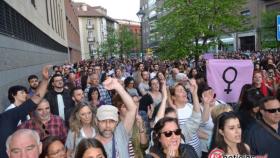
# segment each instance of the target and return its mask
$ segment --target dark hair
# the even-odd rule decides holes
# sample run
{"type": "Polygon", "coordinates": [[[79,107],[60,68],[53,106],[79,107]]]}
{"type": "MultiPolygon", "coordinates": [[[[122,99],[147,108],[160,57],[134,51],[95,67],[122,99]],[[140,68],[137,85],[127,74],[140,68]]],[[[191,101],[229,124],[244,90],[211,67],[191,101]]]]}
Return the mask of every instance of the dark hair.
{"type": "Polygon", "coordinates": [[[202,96],[203,92],[213,89],[209,86],[207,85],[209,84],[204,83],[206,84],[200,84],[198,87],[198,92],[197,90],[198,97],[200,102],[202,102],[202,96]]]}
{"type": "Polygon", "coordinates": [[[148,85],[149,83],[150,90],[151,88],[152,82],[153,80],[157,80],[158,82],[159,84],[159,82],[158,78],[154,77],[155,78],[150,79],[148,85]]]}
{"type": "Polygon", "coordinates": [[[40,158],[45,158],[48,154],[48,150],[51,144],[55,142],[55,141],[59,141],[60,142],[64,145],[64,144],[61,139],[57,136],[50,136],[46,137],[43,141],[42,146],[42,152],[39,157],[40,158]]]}
{"type": "Polygon", "coordinates": [[[254,107],[258,107],[260,104],[260,102],[259,102],[264,96],[258,89],[254,88],[249,88],[251,89],[245,90],[243,97],[241,99],[240,110],[245,109],[243,110],[249,111],[253,109],[254,107]]]}
{"type": "Polygon", "coordinates": [[[97,148],[101,149],[102,152],[105,158],[107,158],[107,155],[105,150],[101,142],[100,143],[97,139],[93,138],[89,138],[91,139],[82,139],[79,143],[76,149],[75,158],[82,158],[87,149],[92,148],[97,148]]]}
{"type": "Polygon", "coordinates": [[[31,75],[29,75],[28,80],[28,82],[33,79],[38,79],[38,76],[37,76],[33,74],[31,75]]]}
{"type": "Polygon", "coordinates": [[[70,92],[70,96],[73,97],[75,92],[75,91],[80,90],[82,90],[83,91],[81,87],[74,87],[70,92]]]}
{"type": "Polygon", "coordinates": [[[134,81],[133,77],[129,77],[131,76],[127,77],[124,81],[124,84],[126,88],[132,80],[133,81],[134,81]]]}
{"type": "Polygon", "coordinates": [[[167,107],[165,110],[165,115],[166,115],[170,113],[175,112],[176,114],[176,110],[172,107],[167,107]]]}
{"type": "MultiPolygon", "coordinates": [[[[178,126],[176,127],[180,128],[178,121],[178,119],[177,118],[165,117],[161,119],[155,124],[153,131],[154,131],[154,132],[152,136],[152,137],[154,144],[151,148],[150,151],[153,153],[158,153],[158,150],[164,151],[163,150],[162,146],[159,140],[161,131],[164,127],[167,122],[173,122],[178,126]]],[[[185,155],[183,156],[181,155],[181,157],[187,157],[189,157],[185,155]]],[[[181,133],[181,138],[184,138],[182,134],[181,133]]],[[[181,152],[179,149],[179,154],[180,156],[181,152]]]]}
{"type": "Polygon", "coordinates": [[[264,104],[269,101],[276,100],[278,100],[277,97],[273,96],[265,96],[267,97],[263,97],[260,101],[260,109],[265,109],[265,105],[264,104]]]}
{"type": "Polygon", "coordinates": [[[98,101],[100,98],[100,93],[98,88],[96,87],[92,87],[89,89],[88,96],[88,101],[91,101],[92,100],[91,96],[93,92],[97,91],[98,93],[98,101]]]}
{"type": "Polygon", "coordinates": [[[15,85],[17,86],[13,86],[9,88],[8,93],[8,98],[10,102],[10,103],[14,103],[15,102],[15,98],[14,97],[17,93],[19,91],[25,91],[27,94],[27,88],[23,86],[19,85],[15,85]]]}
{"type": "MultiPolygon", "coordinates": [[[[214,148],[218,148],[222,150],[226,153],[228,153],[228,144],[226,144],[226,143],[223,136],[219,133],[219,130],[224,130],[225,125],[227,121],[227,120],[232,119],[238,119],[240,122],[240,120],[237,115],[233,112],[232,111],[230,112],[226,112],[222,113],[219,115],[214,123],[215,123],[213,131],[213,134],[211,142],[210,149],[213,150],[214,148]]],[[[237,144],[237,148],[240,155],[248,155],[249,153],[249,152],[246,148],[244,143],[241,142],[237,144]]]]}
{"type": "MultiPolygon", "coordinates": [[[[63,79],[63,76],[61,74],[55,73],[51,78],[49,82],[48,89],[48,90],[52,90],[53,88],[52,83],[54,82],[54,78],[59,77],[61,77],[63,79]]],[[[65,81],[63,81],[63,82],[64,82],[65,81]]]]}

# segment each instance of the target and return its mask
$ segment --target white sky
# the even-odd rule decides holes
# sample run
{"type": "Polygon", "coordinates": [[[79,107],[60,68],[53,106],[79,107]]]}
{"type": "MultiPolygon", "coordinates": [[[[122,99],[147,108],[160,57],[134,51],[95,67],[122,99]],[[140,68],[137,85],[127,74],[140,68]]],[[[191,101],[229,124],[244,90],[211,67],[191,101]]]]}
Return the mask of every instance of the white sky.
{"type": "Polygon", "coordinates": [[[139,21],[139,19],[136,14],[139,10],[140,6],[140,0],[72,0],[75,2],[83,2],[88,4],[92,6],[101,6],[107,9],[107,15],[115,19],[124,19],[128,20],[139,21]]]}

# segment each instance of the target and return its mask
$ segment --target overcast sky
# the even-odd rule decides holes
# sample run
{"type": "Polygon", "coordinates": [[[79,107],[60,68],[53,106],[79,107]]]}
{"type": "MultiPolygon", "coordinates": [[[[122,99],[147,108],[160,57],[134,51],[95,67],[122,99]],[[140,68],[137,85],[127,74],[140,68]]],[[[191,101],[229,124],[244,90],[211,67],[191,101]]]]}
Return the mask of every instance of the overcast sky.
{"type": "Polygon", "coordinates": [[[83,2],[88,4],[92,6],[101,6],[107,9],[107,15],[115,19],[124,19],[136,21],[140,21],[139,20],[136,14],[139,10],[140,6],[140,0],[72,0],[75,2],[83,2]]]}

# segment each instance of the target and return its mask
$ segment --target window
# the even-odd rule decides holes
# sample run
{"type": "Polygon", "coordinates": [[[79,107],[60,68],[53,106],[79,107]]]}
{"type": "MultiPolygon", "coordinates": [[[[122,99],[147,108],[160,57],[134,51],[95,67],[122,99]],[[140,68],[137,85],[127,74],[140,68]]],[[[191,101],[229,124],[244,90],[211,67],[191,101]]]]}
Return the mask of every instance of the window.
{"type": "Polygon", "coordinates": [[[89,38],[93,38],[93,31],[88,31],[88,36],[89,38]]]}
{"type": "Polygon", "coordinates": [[[88,25],[92,25],[93,23],[93,19],[88,19],[87,22],[88,25]]]}
{"type": "Polygon", "coordinates": [[[250,16],[251,14],[250,10],[245,10],[241,12],[241,15],[246,16],[250,16]]]}

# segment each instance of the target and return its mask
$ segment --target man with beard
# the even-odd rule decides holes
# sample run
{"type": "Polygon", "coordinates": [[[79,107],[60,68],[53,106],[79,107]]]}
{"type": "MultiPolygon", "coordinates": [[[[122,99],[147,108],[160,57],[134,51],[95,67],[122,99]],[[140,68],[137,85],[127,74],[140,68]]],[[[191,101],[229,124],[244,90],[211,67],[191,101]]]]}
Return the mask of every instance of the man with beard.
{"type": "Polygon", "coordinates": [[[43,99],[38,105],[35,111],[34,112],[35,115],[29,120],[25,122],[18,127],[20,129],[31,129],[37,131],[40,137],[40,139],[41,141],[45,139],[46,137],[51,136],[57,136],[63,141],[67,140],[66,139],[67,133],[67,129],[64,124],[64,121],[58,116],[54,115],[50,113],[50,107],[49,102],[45,99],[43,99]]]}
{"type": "Polygon", "coordinates": [[[115,106],[109,105],[104,105],[100,106],[97,110],[96,119],[96,123],[98,130],[98,132],[95,138],[99,140],[103,144],[107,154],[108,158],[114,157],[118,157],[125,158],[129,157],[128,147],[128,143],[130,138],[132,134],[132,128],[135,120],[136,112],[137,107],[131,97],[124,89],[120,84],[117,79],[108,78],[110,79],[105,80],[103,84],[106,89],[111,90],[115,90],[121,96],[123,103],[127,108],[127,112],[125,115],[123,120],[118,123],[118,110],[115,106]]]}
{"type": "Polygon", "coordinates": [[[59,74],[55,74],[51,79],[49,84],[50,90],[46,95],[45,97],[48,101],[50,105],[50,109],[52,114],[60,116],[65,121],[67,127],[70,124],[68,123],[71,113],[71,112],[74,106],[72,98],[71,98],[69,90],[68,90],[64,88],[64,84],[63,77],[59,74]]]}
{"type": "Polygon", "coordinates": [[[29,97],[30,97],[34,95],[36,90],[39,85],[39,83],[38,76],[34,75],[30,75],[28,78],[28,82],[30,86],[29,91],[28,89],[28,93],[29,97]]]}

